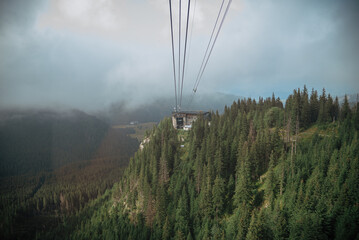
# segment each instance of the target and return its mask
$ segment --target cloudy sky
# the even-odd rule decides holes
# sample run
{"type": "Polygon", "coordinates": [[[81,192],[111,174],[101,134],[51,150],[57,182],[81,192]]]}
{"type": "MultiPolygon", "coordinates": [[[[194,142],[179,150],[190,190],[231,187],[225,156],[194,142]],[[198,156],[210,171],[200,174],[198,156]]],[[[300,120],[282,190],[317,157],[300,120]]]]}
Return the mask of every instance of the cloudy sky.
{"type": "MultiPolygon", "coordinates": [[[[165,97],[174,95],[168,0],[0,0],[0,107],[34,107],[61,106],[91,110],[103,108],[114,102],[125,100],[133,104],[148,102],[158,97],[165,97]]],[[[354,0],[335,1],[331,0],[233,0],[232,4],[197,92],[219,92],[248,97],[269,96],[274,92],[282,98],[287,97],[294,88],[302,88],[305,83],[309,89],[313,87],[319,90],[325,87],[328,92],[337,95],[351,94],[359,92],[359,2],[354,0]]],[[[184,83],[184,94],[191,92],[220,5],[222,0],[192,0],[192,10],[196,5],[190,42],[188,63],[184,83]]],[[[173,0],[174,14],[177,20],[178,0],[173,0]]],[[[184,10],[186,1],[182,1],[184,10]]]]}

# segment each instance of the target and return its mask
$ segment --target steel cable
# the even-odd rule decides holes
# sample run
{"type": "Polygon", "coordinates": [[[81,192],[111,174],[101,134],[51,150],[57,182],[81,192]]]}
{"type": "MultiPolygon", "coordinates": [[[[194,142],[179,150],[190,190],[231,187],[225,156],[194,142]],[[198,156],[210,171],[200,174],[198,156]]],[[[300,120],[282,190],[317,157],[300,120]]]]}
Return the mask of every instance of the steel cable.
{"type": "Polygon", "coordinates": [[[203,68],[199,79],[197,85],[195,89],[197,90],[199,84],[202,77],[204,71],[208,63],[210,56],[212,52],[217,39],[221,29],[224,21],[228,12],[229,8],[231,4],[232,0],[229,0],[229,2],[227,6],[223,17],[218,30],[212,46],[208,56],[205,64],[203,68]]]}
{"type": "Polygon", "coordinates": [[[174,74],[174,78],[175,94],[175,105],[176,103],[175,109],[177,112],[177,104],[178,106],[177,99],[177,92],[176,85],[177,85],[176,81],[176,77],[175,62],[174,44],[173,29],[172,13],[172,9],[171,0],[169,0],[170,16],[171,32],[172,51],[173,70],[174,74]]]}
{"type": "Polygon", "coordinates": [[[190,3],[191,1],[190,0],[188,1],[187,18],[186,29],[185,42],[184,53],[183,62],[182,77],[181,86],[180,97],[180,101],[179,105],[181,109],[182,99],[183,88],[184,76],[185,71],[186,55],[187,46],[188,30],[189,23],[190,7],[190,3]]]}

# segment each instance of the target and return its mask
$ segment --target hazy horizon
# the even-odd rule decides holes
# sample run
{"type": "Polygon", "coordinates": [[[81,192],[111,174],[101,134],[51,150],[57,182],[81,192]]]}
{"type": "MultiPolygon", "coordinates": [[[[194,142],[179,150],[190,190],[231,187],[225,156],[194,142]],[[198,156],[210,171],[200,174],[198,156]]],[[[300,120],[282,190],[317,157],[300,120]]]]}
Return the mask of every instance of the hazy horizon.
{"type": "MultiPolygon", "coordinates": [[[[88,111],[97,111],[108,107],[117,102],[129,102],[134,106],[142,105],[160,98],[172,98],[174,103],[168,1],[131,0],[118,1],[110,0],[95,1],[85,0],[77,1],[57,0],[15,1],[5,0],[0,3],[0,84],[0,108],[7,108],[11,107],[72,108],[88,111]]],[[[359,21],[359,4],[354,0],[336,1],[254,1],[245,0],[233,2],[198,90],[199,94],[218,92],[237,96],[257,98],[271,96],[273,92],[283,100],[296,88],[302,88],[305,84],[310,92],[312,87],[319,91],[323,88],[333,95],[355,94],[359,92],[358,78],[359,74],[359,34],[356,26],[359,21]]],[[[220,3],[214,0],[204,1],[197,0],[191,2],[197,5],[184,86],[184,94],[191,94],[192,87],[211,32],[220,3]]]]}

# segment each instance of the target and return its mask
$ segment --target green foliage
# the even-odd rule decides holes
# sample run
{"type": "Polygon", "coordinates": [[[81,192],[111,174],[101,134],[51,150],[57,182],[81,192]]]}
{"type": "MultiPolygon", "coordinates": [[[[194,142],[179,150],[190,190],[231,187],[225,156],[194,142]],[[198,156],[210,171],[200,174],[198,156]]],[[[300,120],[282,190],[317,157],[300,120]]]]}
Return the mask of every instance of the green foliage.
{"type": "MultiPolygon", "coordinates": [[[[313,90],[310,97],[305,86],[303,90],[297,89],[288,97],[285,107],[275,97],[264,99],[242,99],[225,108],[223,115],[212,113],[211,123],[201,117],[194,123],[191,131],[187,133],[179,132],[173,128],[170,119],[165,119],[148,134],[149,141],[133,157],[119,183],[114,186],[111,193],[106,193],[98,198],[99,205],[92,205],[79,212],[79,216],[62,222],[62,229],[69,229],[70,221],[81,222],[74,231],[69,230],[70,239],[255,239],[358,239],[359,199],[359,169],[358,112],[344,104],[341,108],[337,100],[326,94],[324,88],[319,100],[317,92],[313,90]],[[301,132],[314,124],[309,130],[320,129],[305,137],[301,137],[301,132]]],[[[41,199],[39,207],[50,205],[48,201],[41,199]]]]}
{"type": "Polygon", "coordinates": [[[69,164],[51,171],[42,171],[35,174],[29,173],[25,175],[6,177],[2,177],[0,183],[0,190],[1,194],[0,201],[0,239],[30,239],[34,238],[45,239],[62,239],[67,238],[68,234],[74,230],[77,225],[81,225],[81,221],[92,214],[96,208],[90,211],[87,206],[92,204],[93,201],[104,194],[106,190],[111,188],[119,179],[123,172],[123,168],[127,165],[130,157],[138,146],[137,140],[128,137],[129,131],[122,129],[112,129],[101,139],[102,144],[97,148],[95,158],[69,164]]]}
{"type": "MultiPolygon", "coordinates": [[[[169,118],[164,121],[150,133],[150,141],[143,150],[136,154],[119,185],[122,194],[115,194],[112,198],[126,206],[119,217],[127,216],[130,225],[139,226],[138,216],[144,215],[143,224],[151,229],[151,234],[142,237],[170,239],[345,239],[352,239],[356,237],[358,225],[359,159],[358,132],[354,114],[349,114],[338,124],[331,123],[337,115],[336,103],[323,91],[319,101],[315,90],[309,100],[306,88],[302,91],[298,89],[288,99],[285,110],[274,97],[270,99],[256,101],[251,99],[236,101],[230,108],[226,107],[223,115],[213,114],[211,124],[201,118],[196,121],[187,136],[182,134],[178,135],[172,127],[169,118]],[[320,132],[305,138],[291,136],[286,140],[288,122],[297,122],[302,130],[319,121],[320,132]],[[178,148],[184,137],[185,148],[178,148]],[[146,199],[153,199],[154,205],[148,204],[146,199]],[[151,213],[158,217],[151,218],[151,213]]],[[[289,136],[294,132],[300,136],[298,126],[290,126],[289,136]]],[[[117,238],[127,238],[128,233],[118,233],[117,238]]]]}
{"type": "Polygon", "coordinates": [[[225,193],[226,189],[225,188],[225,183],[223,179],[221,177],[217,176],[214,182],[214,185],[212,190],[212,194],[213,200],[212,199],[214,211],[216,217],[220,217],[223,212],[224,208],[225,197],[225,193]]]}
{"type": "Polygon", "coordinates": [[[265,113],[264,120],[268,128],[276,127],[280,127],[282,124],[281,120],[283,119],[283,110],[277,107],[272,107],[265,113]]]}

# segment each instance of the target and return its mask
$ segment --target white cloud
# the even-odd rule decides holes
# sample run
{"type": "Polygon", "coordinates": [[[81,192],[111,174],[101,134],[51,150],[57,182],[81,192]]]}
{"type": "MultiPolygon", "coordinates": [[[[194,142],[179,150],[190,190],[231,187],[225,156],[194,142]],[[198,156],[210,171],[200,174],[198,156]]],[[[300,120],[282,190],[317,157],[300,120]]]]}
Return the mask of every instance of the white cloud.
{"type": "MultiPolygon", "coordinates": [[[[151,98],[173,94],[174,90],[173,83],[168,1],[158,0],[44,0],[45,5],[39,0],[34,6],[24,1],[21,9],[15,1],[8,4],[0,3],[0,31],[3,35],[0,39],[0,105],[20,104],[36,104],[61,103],[80,108],[98,108],[115,101],[126,99],[136,103],[147,101],[151,98]]],[[[339,95],[359,90],[357,79],[359,72],[358,31],[355,26],[358,19],[357,3],[353,1],[341,1],[243,0],[233,2],[200,85],[198,91],[222,91],[244,96],[256,97],[260,95],[269,96],[273,92],[282,92],[286,96],[294,88],[304,86],[320,88],[326,87],[328,91],[339,95]]],[[[184,86],[185,94],[191,92],[221,1],[217,0],[192,0],[192,10],[196,1],[196,12],[184,86]]],[[[178,24],[178,1],[173,1],[175,31],[178,24]]],[[[186,11],[186,1],[183,1],[183,12],[186,11]]],[[[184,36],[185,25],[183,21],[182,27],[184,36]]],[[[177,47],[177,32],[175,38],[177,47]]]]}

